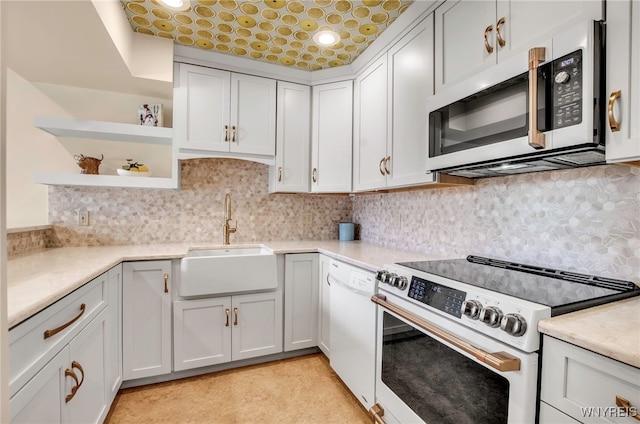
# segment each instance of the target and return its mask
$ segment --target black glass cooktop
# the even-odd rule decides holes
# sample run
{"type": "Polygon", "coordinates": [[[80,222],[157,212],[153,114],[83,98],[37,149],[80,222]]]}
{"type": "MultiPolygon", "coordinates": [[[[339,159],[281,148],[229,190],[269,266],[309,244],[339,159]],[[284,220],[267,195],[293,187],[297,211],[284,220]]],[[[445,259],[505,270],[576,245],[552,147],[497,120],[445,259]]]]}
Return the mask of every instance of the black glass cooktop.
{"type": "Polygon", "coordinates": [[[508,295],[551,307],[552,316],[635,296],[640,295],[640,288],[631,282],[516,263],[474,256],[469,256],[465,259],[397,263],[401,265],[416,270],[436,275],[463,283],[508,295]]]}

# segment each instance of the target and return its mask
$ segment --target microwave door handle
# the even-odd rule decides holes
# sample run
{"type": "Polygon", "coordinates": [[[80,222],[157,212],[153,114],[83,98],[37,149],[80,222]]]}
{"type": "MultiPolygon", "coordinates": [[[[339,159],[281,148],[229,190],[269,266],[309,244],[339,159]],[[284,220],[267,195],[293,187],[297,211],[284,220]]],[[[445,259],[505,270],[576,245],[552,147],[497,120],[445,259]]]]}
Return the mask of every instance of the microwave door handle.
{"type": "Polygon", "coordinates": [[[528,136],[528,144],[535,149],[541,149],[546,147],[545,134],[538,130],[537,124],[538,120],[538,103],[537,99],[538,85],[538,68],[541,63],[545,61],[546,53],[545,47],[536,47],[529,50],[528,83],[528,97],[529,101],[528,108],[529,121],[528,136]]]}
{"type": "Polygon", "coordinates": [[[372,295],[371,301],[384,308],[392,312],[413,325],[421,329],[431,336],[446,342],[474,357],[479,361],[493,368],[503,372],[520,370],[520,359],[505,352],[487,352],[468,343],[438,327],[387,301],[385,296],[381,295],[372,295]]]}

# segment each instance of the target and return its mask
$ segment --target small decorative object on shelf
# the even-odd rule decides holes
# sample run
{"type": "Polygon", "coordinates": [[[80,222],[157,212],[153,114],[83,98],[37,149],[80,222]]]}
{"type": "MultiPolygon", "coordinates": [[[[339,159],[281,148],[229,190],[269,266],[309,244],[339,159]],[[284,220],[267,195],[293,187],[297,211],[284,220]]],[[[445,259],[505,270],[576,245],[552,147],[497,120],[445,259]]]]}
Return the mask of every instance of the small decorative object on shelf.
{"type": "Polygon", "coordinates": [[[153,126],[162,127],[163,123],[162,114],[162,104],[144,104],[138,108],[139,121],[140,125],[147,126],[153,126]]]}
{"type": "Polygon", "coordinates": [[[81,169],[81,174],[90,174],[99,175],[99,167],[104,157],[102,154],[100,159],[95,158],[91,157],[87,157],[82,154],[78,155],[74,155],[74,158],[81,169]]]}
{"type": "Polygon", "coordinates": [[[151,176],[151,172],[149,171],[148,167],[143,164],[137,162],[133,162],[133,159],[126,159],[128,163],[117,170],[118,175],[125,176],[151,176]]]}

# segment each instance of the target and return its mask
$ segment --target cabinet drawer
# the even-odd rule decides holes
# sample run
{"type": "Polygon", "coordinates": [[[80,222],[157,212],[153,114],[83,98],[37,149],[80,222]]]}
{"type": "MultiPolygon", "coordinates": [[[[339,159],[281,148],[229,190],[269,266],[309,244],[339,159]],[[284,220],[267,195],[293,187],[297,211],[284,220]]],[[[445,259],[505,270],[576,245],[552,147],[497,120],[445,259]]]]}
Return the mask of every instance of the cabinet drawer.
{"type": "Polygon", "coordinates": [[[107,305],[107,290],[108,274],[105,273],[91,281],[9,331],[9,349],[10,397],[27,382],[50,360],[89,322],[107,305]]]}
{"type": "Polygon", "coordinates": [[[580,422],[587,423],[611,422],[624,423],[636,422],[625,409],[616,405],[616,398],[619,397],[629,401],[632,415],[640,411],[640,369],[628,365],[550,337],[544,337],[543,354],[541,399],[580,422]]]}

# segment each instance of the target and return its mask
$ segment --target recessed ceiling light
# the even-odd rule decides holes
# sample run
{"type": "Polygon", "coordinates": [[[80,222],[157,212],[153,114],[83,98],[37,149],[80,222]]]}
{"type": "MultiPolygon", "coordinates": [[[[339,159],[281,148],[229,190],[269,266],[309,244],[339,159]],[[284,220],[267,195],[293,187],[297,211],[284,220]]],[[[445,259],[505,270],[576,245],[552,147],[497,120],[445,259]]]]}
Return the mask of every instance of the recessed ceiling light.
{"type": "Polygon", "coordinates": [[[313,35],[313,41],[317,44],[323,46],[331,46],[335,44],[340,40],[340,36],[336,32],[329,30],[323,30],[319,31],[313,35]]]}
{"type": "Polygon", "coordinates": [[[190,6],[190,1],[188,0],[159,0],[163,5],[170,9],[182,11],[188,9],[190,6]]]}

